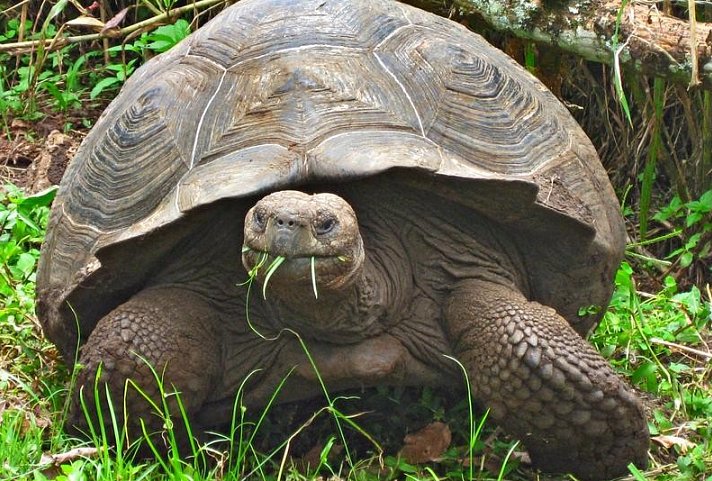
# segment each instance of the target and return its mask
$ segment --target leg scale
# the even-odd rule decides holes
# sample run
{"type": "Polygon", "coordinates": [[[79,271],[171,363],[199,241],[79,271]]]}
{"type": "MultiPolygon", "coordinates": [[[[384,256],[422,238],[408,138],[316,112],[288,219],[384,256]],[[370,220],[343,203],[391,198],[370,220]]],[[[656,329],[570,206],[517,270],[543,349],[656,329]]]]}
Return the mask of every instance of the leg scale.
{"type": "Polygon", "coordinates": [[[103,406],[101,410],[104,422],[109,423],[110,413],[106,406],[105,386],[108,387],[114,409],[120,416],[117,421],[123,423],[123,412],[126,405],[128,433],[131,440],[141,436],[141,421],[149,433],[159,433],[165,429],[165,420],[144,396],[160,407],[164,404],[156,377],[161,379],[174,426],[182,426],[176,395],[190,418],[198,411],[219,381],[222,371],[222,353],[217,317],[208,303],[201,297],[188,291],[172,288],[157,288],[142,291],[100,320],[81,351],[79,372],[68,424],[82,430],[87,430],[87,416],[96,427],[98,421],[94,389],[96,381],[103,406]],[[81,395],[84,399],[84,408],[79,400],[81,395]]]}
{"type": "Polygon", "coordinates": [[[646,466],[649,435],[642,405],[632,390],[613,370],[608,363],[551,308],[526,300],[520,293],[504,287],[479,281],[464,281],[452,295],[446,313],[450,337],[459,358],[468,370],[475,397],[488,407],[492,418],[506,430],[524,441],[536,465],[549,472],[570,472],[589,480],[607,479],[627,472],[627,464],[632,462],[640,466],[646,466]]]}

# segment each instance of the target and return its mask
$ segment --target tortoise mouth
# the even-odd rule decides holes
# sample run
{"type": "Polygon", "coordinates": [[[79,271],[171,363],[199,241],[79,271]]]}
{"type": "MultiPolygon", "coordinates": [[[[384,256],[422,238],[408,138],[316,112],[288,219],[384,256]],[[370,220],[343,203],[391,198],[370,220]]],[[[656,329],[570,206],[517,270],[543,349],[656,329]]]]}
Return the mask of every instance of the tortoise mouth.
{"type": "Polygon", "coordinates": [[[246,245],[242,247],[243,258],[245,255],[261,257],[266,257],[267,261],[272,261],[278,258],[283,258],[287,261],[294,261],[302,259],[312,260],[313,259],[335,259],[341,262],[349,262],[350,258],[345,255],[328,255],[313,253],[315,254],[300,254],[296,255],[290,254],[284,254],[263,250],[254,249],[246,245]]]}
{"type": "Polygon", "coordinates": [[[263,284],[268,277],[270,283],[285,284],[289,286],[307,286],[311,289],[314,284],[327,288],[342,284],[342,280],[350,277],[354,270],[354,262],[350,257],[342,255],[306,254],[292,255],[282,255],[275,253],[253,249],[248,246],[242,246],[242,260],[250,278],[256,279],[263,284]]]}

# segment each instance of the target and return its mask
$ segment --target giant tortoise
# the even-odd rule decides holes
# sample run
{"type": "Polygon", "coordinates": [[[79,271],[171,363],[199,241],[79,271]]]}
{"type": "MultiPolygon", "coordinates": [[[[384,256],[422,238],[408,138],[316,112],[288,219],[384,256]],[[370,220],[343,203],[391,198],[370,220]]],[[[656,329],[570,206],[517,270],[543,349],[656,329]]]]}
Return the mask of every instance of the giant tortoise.
{"type": "MultiPolygon", "coordinates": [[[[46,334],[70,362],[79,348],[81,365],[71,421],[81,425],[80,391],[94,388],[96,374],[120,400],[127,378],[149,395],[157,393],[154,374],[178,391],[195,430],[228,422],[237,391],[243,386],[247,406],[263,405],[291,369],[278,401],[304,399],[320,393],[319,381],[300,344],[302,339],[329,391],[373,385],[464,385],[455,357],[466,369],[474,397],[506,431],[524,442],[536,466],[550,472],[572,472],[586,479],[601,479],[624,473],[629,462],[644,466],[649,436],[641,402],[583,337],[598,322],[612,292],[612,278],[623,253],[624,230],[616,198],[592,145],[568,112],[545,87],[508,57],[459,24],[389,0],[244,0],[229,8],[173,49],[137,70],[88,135],[64,177],[54,205],[38,273],[38,312],[46,334]],[[247,296],[248,271],[262,285],[247,296]]],[[[129,430],[162,428],[141,396],[130,389],[125,400],[129,430]]]]}

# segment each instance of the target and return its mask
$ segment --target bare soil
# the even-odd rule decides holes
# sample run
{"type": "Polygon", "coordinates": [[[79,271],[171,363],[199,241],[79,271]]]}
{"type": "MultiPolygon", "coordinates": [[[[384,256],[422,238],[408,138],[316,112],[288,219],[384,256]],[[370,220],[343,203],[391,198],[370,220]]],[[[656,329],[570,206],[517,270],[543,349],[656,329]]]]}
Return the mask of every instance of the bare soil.
{"type": "Polygon", "coordinates": [[[101,109],[69,114],[46,113],[42,119],[35,121],[29,121],[18,118],[11,119],[4,125],[3,134],[0,138],[0,184],[11,183],[22,188],[28,193],[34,193],[59,183],[67,167],[90,128],[82,126],[82,120],[88,121],[92,126],[100,114],[101,109]],[[65,128],[69,125],[80,127],[65,128]]]}

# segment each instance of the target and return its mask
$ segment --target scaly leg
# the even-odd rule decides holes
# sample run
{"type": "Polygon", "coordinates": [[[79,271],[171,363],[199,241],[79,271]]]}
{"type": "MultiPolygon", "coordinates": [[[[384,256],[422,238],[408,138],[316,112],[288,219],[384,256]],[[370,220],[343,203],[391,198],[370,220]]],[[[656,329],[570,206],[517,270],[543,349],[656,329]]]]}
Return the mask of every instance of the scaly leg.
{"type": "MultiPolygon", "coordinates": [[[[109,390],[114,408],[119,414],[118,422],[123,423],[123,408],[125,402],[129,437],[133,440],[141,435],[141,419],[148,433],[159,433],[164,429],[164,419],[127,379],[136,384],[144,394],[161,408],[162,402],[156,376],[161,377],[165,393],[177,392],[189,418],[196,414],[222,376],[222,351],[217,317],[208,303],[198,295],[185,290],[170,288],[156,288],[142,291],[100,320],[81,351],[80,368],[68,424],[82,430],[87,430],[87,414],[96,427],[97,420],[94,389],[96,374],[100,372],[98,387],[100,397],[105,400],[105,384],[109,390]],[[80,394],[84,399],[85,409],[80,402],[80,394]]],[[[174,425],[180,432],[183,424],[175,395],[166,396],[174,425]]],[[[104,405],[101,410],[105,424],[110,422],[109,412],[104,405]]]]}
{"type": "Polygon", "coordinates": [[[583,479],[594,480],[607,479],[627,472],[627,463],[646,466],[649,435],[641,403],[630,388],[617,376],[608,363],[551,308],[529,301],[518,292],[505,287],[477,280],[467,280],[458,285],[448,302],[446,313],[449,334],[456,354],[468,371],[475,398],[489,408],[492,419],[526,444],[535,465],[548,472],[571,472],[583,479]]]}

